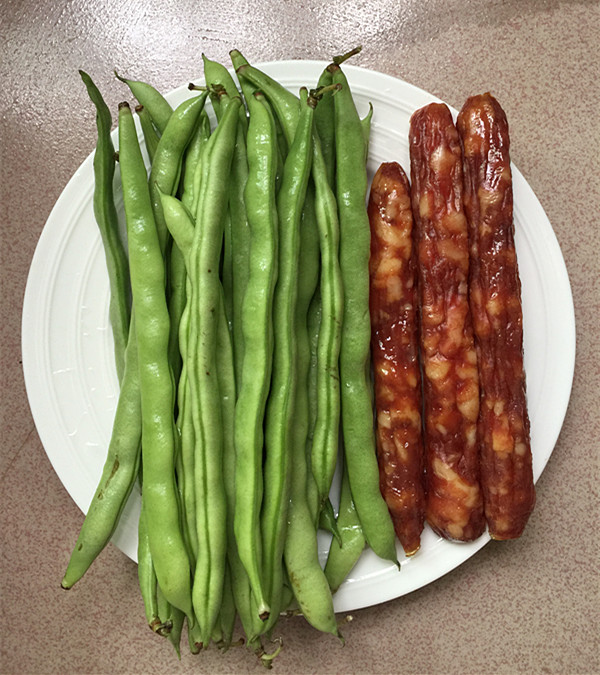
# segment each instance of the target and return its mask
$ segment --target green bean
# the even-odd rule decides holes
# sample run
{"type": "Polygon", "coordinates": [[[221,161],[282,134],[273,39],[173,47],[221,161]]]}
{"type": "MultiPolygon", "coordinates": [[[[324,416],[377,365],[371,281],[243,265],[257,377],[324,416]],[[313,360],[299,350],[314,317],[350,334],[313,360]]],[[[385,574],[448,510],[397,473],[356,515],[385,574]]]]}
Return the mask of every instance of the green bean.
{"type": "Polygon", "coordinates": [[[110,287],[109,316],[113,334],[115,362],[119,383],[122,378],[124,367],[124,354],[128,342],[130,315],[129,302],[128,263],[126,253],[119,232],[119,224],[113,196],[113,180],[115,169],[115,153],[111,135],[112,118],[109,110],[100,92],[88,74],[80,70],[80,75],[86,87],[88,94],[96,109],[97,143],[93,161],[94,169],[94,187],[93,206],[95,218],[99,229],[104,249],[110,287]]]}
{"type": "Polygon", "coordinates": [[[210,119],[204,109],[201,114],[197,129],[186,152],[186,157],[184,169],[183,188],[181,199],[184,204],[189,210],[191,214],[195,217],[197,206],[200,180],[201,176],[201,157],[203,147],[211,135],[210,119]]]}
{"type": "Polygon", "coordinates": [[[241,99],[235,98],[229,103],[221,121],[205,146],[202,162],[203,169],[194,237],[189,256],[189,277],[191,282],[189,343],[187,356],[189,388],[196,448],[195,455],[196,519],[198,539],[198,552],[192,594],[194,610],[201,627],[203,647],[208,646],[217,617],[222,594],[226,549],[226,501],[223,474],[223,448],[222,405],[219,390],[216,348],[222,288],[219,278],[219,264],[223,231],[223,216],[227,202],[227,179],[231,166],[241,99]]]}
{"type": "Polygon", "coordinates": [[[249,64],[238,50],[231,50],[230,55],[243,90],[251,85],[265,94],[273,108],[281,125],[288,145],[292,144],[298,120],[299,112],[299,98],[278,82],[263,72],[249,64]]]}
{"type": "MultiPolygon", "coordinates": [[[[245,107],[239,106],[239,119],[233,163],[230,178],[230,193],[224,231],[222,270],[222,278],[224,293],[225,308],[230,331],[233,336],[236,296],[234,285],[239,285],[239,273],[247,279],[247,273],[249,246],[249,233],[243,194],[247,177],[247,164],[245,146],[245,135],[247,128],[245,107]],[[241,256],[238,249],[241,244],[242,250],[241,256]]],[[[218,93],[213,93],[220,89],[226,91],[225,106],[232,97],[239,96],[237,88],[229,72],[223,65],[209,59],[203,53],[204,72],[207,85],[211,94],[211,99],[218,120],[223,116],[224,106],[220,103],[218,93]]],[[[238,288],[237,309],[239,313],[240,292],[238,288]]],[[[241,331],[238,324],[238,339],[241,331]]]]}
{"type": "MultiPolygon", "coordinates": [[[[249,102],[253,97],[255,92],[261,88],[255,86],[252,82],[244,78],[240,78],[239,81],[240,86],[247,108],[249,107],[249,102]]],[[[237,71],[240,66],[249,64],[238,50],[230,50],[230,56],[234,69],[237,71]]]]}
{"type": "Polygon", "coordinates": [[[196,171],[200,160],[203,147],[210,136],[211,131],[209,118],[205,108],[200,113],[195,130],[191,138],[184,154],[182,176],[180,182],[180,193],[181,200],[191,213],[195,213],[193,206],[194,202],[195,184],[196,171]]]}
{"type": "MultiPolygon", "coordinates": [[[[179,347],[182,359],[182,368],[177,390],[178,413],[176,423],[178,442],[178,459],[180,466],[177,479],[183,514],[183,535],[189,552],[191,565],[195,567],[198,549],[195,508],[196,496],[194,481],[194,433],[190,407],[187,402],[189,397],[188,388],[187,361],[190,308],[186,301],[179,325],[179,347]]],[[[192,245],[194,233],[193,219],[183,203],[176,198],[159,192],[166,224],[178,248],[182,253],[187,270],[189,263],[187,259],[192,245]]],[[[190,282],[186,274],[186,298],[190,297],[190,282]]]]}
{"type": "Polygon", "coordinates": [[[204,91],[201,95],[183,102],[172,113],[160,139],[150,171],[149,184],[156,225],[162,250],[169,258],[168,272],[169,278],[169,292],[168,303],[170,320],[169,357],[174,379],[178,382],[181,366],[181,360],[178,345],[179,324],[185,303],[185,282],[186,278],[185,267],[181,253],[177,246],[169,248],[165,221],[160,200],[159,190],[168,194],[174,194],[178,188],[185,150],[193,137],[200,114],[203,110],[208,93],[204,91]]]}
{"type": "Polygon", "coordinates": [[[289,451],[295,414],[297,368],[296,341],[294,329],[297,297],[297,285],[300,239],[299,229],[312,165],[312,136],[315,100],[308,99],[308,91],[304,88],[301,92],[301,112],[294,140],[286,159],[281,187],[277,201],[279,232],[278,277],[273,300],[273,321],[274,343],[271,389],[267,404],[265,419],[265,440],[266,456],[264,468],[264,492],[261,519],[263,562],[266,596],[271,608],[271,615],[264,630],[269,629],[277,619],[281,608],[283,543],[285,539],[290,467],[289,451]]]}
{"type": "Polygon", "coordinates": [[[177,608],[171,606],[171,619],[172,627],[167,637],[173,646],[179,659],[181,658],[181,650],[180,646],[183,627],[185,619],[185,614],[177,608]]]}
{"type": "MultiPolygon", "coordinates": [[[[218,62],[211,60],[204,54],[202,54],[206,84],[210,88],[216,86],[223,86],[229,98],[232,98],[239,95],[235,82],[227,68],[218,62]]],[[[239,115],[242,134],[246,134],[248,124],[245,109],[242,105],[239,110],[239,115]]],[[[221,116],[219,97],[212,94],[211,99],[218,120],[221,116]]]]}
{"type": "MultiPolygon", "coordinates": [[[[231,339],[224,311],[220,311],[217,339],[217,370],[222,406],[224,436],[223,461],[224,483],[228,514],[235,513],[235,480],[236,466],[234,430],[236,387],[231,339]]],[[[256,624],[252,608],[249,579],[239,556],[234,529],[233,518],[229,515],[226,526],[228,574],[234,603],[246,634],[249,638],[249,647],[253,645],[256,624]]]]}
{"type": "Polygon", "coordinates": [[[161,630],[161,622],[159,615],[157,593],[157,581],[150,551],[148,535],[144,513],[143,504],[142,507],[138,527],[138,543],[137,552],[138,566],[137,570],[138,574],[138,580],[144,606],[146,618],[149,627],[155,632],[161,630]]]}
{"type": "Polygon", "coordinates": [[[364,136],[360,120],[353,101],[348,83],[339,66],[331,64],[332,82],[343,87],[334,96],[336,123],[337,198],[341,230],[340,251],[340,263],[344,286],[344,325],[340,353],[340,372],[342,387],[342,423],[345,455],[352,494],[367,542],[378,556],[397,562],[393,525],[386,505],[380,492],[373,425],[373,411],[368,372],[370,357],[369,277],[370,231],[366,207],[367,180],[364,136]]]}
{"type": "MultiPolygon", "coordinates": [[[[322,97],[316,110],[315,117],[315,124],[318,136],[320,140],[323,157],[326,169],[327,180],[332,190],[335,190],[335,117],[333,95],[330,94],[322,97]]],[[[332,83],[332,75],[326,68],[320,76],[317,86],[317,90],[331,87],[332,83]]]]}
{"type": "MultiPolygon", "coordinates": [[[[195,467],[194,452],[194,433],[190,407],[187,403],[189,397],[186,361],[187,361],[190,308],[187,302],[182,313],[179,328],[179,347],[182,359],[182,367],[177,396],[178,410],[176,425],[178,432],[179,451],[178,456],[180,467],[178,474],[178,485],[181,498],[183,517],[183,533],[189,552],[192,568],[195,567],[198,551],[198,541],[196,523],[196,494],[194,480],[195,467]]],[[[193,218],[182,201],[170,195],[166,195],[158,190],[167,227],[183,256],[186,269],[189,269],[189,257],[194,235],[194,227],[193,218]]],[[[190,280],[186,273],[187,298],[191,295],[190,280]]]]}
{"type": "Polygon", "coordinates": [[[152,162],[154,158],[158,144],[160,138],[152,122],[150,115],[146,109],[140,104],[135,107],[135,110],[140,120],[146,148],[150,162],[152,162]]]}
{"type": "Polygon", "coordinates": [[[111,437],[101,477],[89,507],[73,550],[61,586],[66,589],[70,588],[82,577],[113,535],[136,479],[140,462],[141,417],[135,320],[132,316],[129,342],[125,355],[125,367],[117,404],[111,437]]]}
{"type": "Polygon", "coordinates": [[[189,257],[194,238],[194,222],[193,217],[183,201],[173,196],[164,193],[158,188],[157,188],[167,228],[173,238],[176,245],[182,253],[186,267],[189,267],[189,257]]]}
{"type": "Polygon", "coordinates": [[[114,70],[115,77],[127,85],[140,104],[148,111],[156,127],[161,134],[164,132],[170,117],[173,111],[171,106],[162,95],[154,87],[147,83],[128,79],[121,76],[114,70]]]}
{"type": "Polygon", "coordinates": [[[223,589],[223,595],[219,615],[219,627],[221,635],[217,646],[223,651],[227,651],[231,645],[236,616],[235,606],[229,568],[225,569],[225,577],[223,589]]]}
{"type": "Polygon", "coordinates": [[[199,96],[186,100],[180,104],[172,114],[159,142],[149,178],[150,191],[158,235],[162,250],[166,250],[167,232],[160,202],[159,190],[166,194],[175,194],[179,183],[184,153],[191,139],[196,127],[199,116],[203,109],[208,93],[205,91],[199,96]]]}
{"type": "Polygon", "coordinates": [[[173,608],[166,599],[157,583],[156,591],[157,605],[161,628],[157,631],[161,636],[166,637],[170,634],[173,626],[172,618],[173,612],[173,608]]]}
{"type": "Polygon", "coordinates": [[[199,621],[197,621],[191,626],[188,618],[188,643],[191,654],[199,654],[203,647],[201,627],[199,621]]]}
{"type": "MultiPolygon", "coordinates": [[[[284,559],[290,583],[299,606],[309,623],[320,630],[338,635],[330,590],[319,563],[315,522],[310,510],[307,497],[307,481],[313,479],[307,470],[306,444],[308,432],[308,391],[307,382],[310,353],[307,326],[307,313],[318,275],[318,257],[314,263],[317,246],[316,232],[305,227],[302,231],[300,266],[307,263],[299,280],[298,301],[296,319],[296,335],[298,350],[298,394],[292,451],[291,495],[288,510],[288,526],[284,549],[284,559]]],[[[315,223],[309,216],[305,224],[315,223]]]]}
{"type": "MultiPolygon", "coordinates": [[[[312,299],[308,310],[307,323],[310,352],[310,358],[307,385],[308,389],[308,411],[309,417],[307,443],[307,460],[309,468],[309,476],[312,476],[311,453],[315,425],[317,414],[317,377],[318,355],[318,344],[322,311],[322,305],[318,286],[312,299]]],[[[314,478],[307,483],[308,501],[314,523],[319,523],[320,499],[316,483],[314,478]]]]}
{"type": "MultiPolygon", "coordinates": [[[[241,365],[243,358],[243,335],[241,323],[241,308],[249,274],[248,265],[250,246],[250,232],[245,207],[244,192],[248,176],[248,166],[246,148],[246,135],[248,123],[244,106],[239,109],[239,121],[230,180],[229,205],[228,209],[229,219],[226,224],[224,242],[223,281],[227,313],[234,344],[234,355],[237,387],[241,380],[241,365]]],[[[230,73],[223,65],[209,59],[203,54],[204,69],[206,81],[210,88],[216,85],[222,86],[230,97],[238,94],[236,85],[230,73]]],[[[217,101],[212,101],[218,120],[222,114],[221,107],[217,101]]]]}
{"type": "MultiPolygon", "coordinates": [[[[223,467],[225,494],[228,514],[233,514],[235,510],[235,444],[234,431],[236,388],[231,338],[224,310],[224,303],[222,302],[219,314],[217,332],[217,373],[221,403],[224,436],[223,451],[223,467]]],[[[240,603],[240,616],[244,627],[250,635],[253,622],[250,609],[250,589],[248,577],[238,555],[232,517],[228,517],[226,525],[227,545],[227,566],[225,572],[225,583],[219,617],[220,624],[223,635],[221,647],[227,649],[231,643],[236,604],[240,603]]]]}
{"type": "Polygon", "coordinates": [[[313,170],[313,178],[315,186],[317,221],[319,225],[319,238],[322,262],[321,267],[320,294],[322,306],[318,345],[317,368],[317,410],[312,441],[311,467],[317,486],[321,508],[327,502],[337,460],[339,441],[340,401],[340,386],[338,361],[340,350],[344,308],[344,293],[338,253],[339,249],[339,225],[336,200],[328,181],[326,165],[320,147],[319,139],[315,136],[315,148],[313,170]]]}
{"type": "Polygon", "coordinates": [[[129,258],[138,352],[142,418],[142,445],[144,476],[142,491],[150,548],[158,582],[167,600],[192,617],[189,561],[181,530],[174,467],[175,445],[173,415],[174,390],[168,359],[169,318],[165,295],[165,273],[159,237],[156,229],[144,162],[138,142],[136,129],[129,105],[125,103],[119,106],[119,151],[124,203],[128,234],[129,258]]]}
{"type": "Polygon", "coordinates": [[[250,270],[242,311],[242,327],[245,347],[242,365],[241,380],[235,414],[236,476],[236,508],[234,516],[235,533],[240,556],[248,575],[260,618],[268,618],[269,610],[261,577],[261,548],[259,518],[263,491],[262,474],[263,420],[271,373],[273,345],[272,310],[273,295],[277,276],[277,219],[275,185],[277,155],[274,123],[263,97],[257,93],[249,101],[250,117],[247,145],[249,176],[245,191],[247,215],[251,233],[250,270]]]}
{"type": "Polygon", "coordinates": [[[308,403],[308,374],[310,363],[310,348],[307,323],[308,310],[318,282],[319,270],[318,232],[316,224],[314,192],[313,187],[309,185],[300,232],[300,250],[298,288],[295,327],[298,370],[296,411],[292,437],[291,499],[288,508],[288,528],[284,549],[284,558],[290,585],[298,602],[307,613],[307,619],[314,612],[311,608],[313,601],[319,605],[319,611],[312,620],[327,630],[334,630],[327,608],[329,589],[322,592],[323,586],[318,558],[315,521],[310,511],[307,497],[308,481],[314,480],[307,470],[307,445],[309,420],[308,403]],[[315,595],[303,596],[306,583],[315,585],[315,595]]]}
{"type": "Polygon", "coordinates": [[[347,471],[344,466],[337,525],[341,541],[332,540],[324,572],[332,592],[335,593],[346,578],[358,560],[365,546],[365,539],[352,497],[347,471]]]}

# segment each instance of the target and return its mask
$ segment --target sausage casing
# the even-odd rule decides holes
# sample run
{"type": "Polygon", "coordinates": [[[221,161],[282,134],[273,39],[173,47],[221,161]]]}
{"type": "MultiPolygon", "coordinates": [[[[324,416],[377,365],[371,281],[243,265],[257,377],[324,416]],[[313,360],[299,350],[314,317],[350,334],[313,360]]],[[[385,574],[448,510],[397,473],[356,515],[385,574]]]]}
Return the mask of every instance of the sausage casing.
{"type": "Polygon", "coordinates": [[[417,238],[420,309],[420,346],[423,369],[423,386],[425,421],[426,489],[426,518],[432,529],[446,538],[469,541],[479,537],[485,528],[482,496],[479,481],[479,447],[477,429],[479,406],[479,382],[468,296],[469,257],[467,224],[462,203],[462,158],[458,135],[449,110],[444,104],[433,103],[413,113],[410,123],[411,191],[417,238]]]}
{"type": "Polygon", "coordinates": [[[458,117],[457,126],[463,151],[464,191],[464,204],[469,226],[470,252],[470,300],[479,366],[481,395],[480,400],[479,433],[481,448],[481,476],[485,513],[491,537],[495,539],[512,539],[520,536],[534,507],[535,498],[523,362],[523,338],[521,293],[514,238],[512,178],[509,153],[509,131],[506,115],[495,98],[487,93],[468,98],[458,117]]]}
{"type": "Polygon", "coordinates": [[[388,506],[396,534],[407,556],[419,550],[424,520],[423,452],[421,410],[421,389],[418,347],[416,271],[413,241],[413,220],[408,179],[398,163],[384,163],[379,168],[372,182],[368,207],[371,232],[370,277],[370,305],[376,412],[376,437],[381,491],[388,506]]]}

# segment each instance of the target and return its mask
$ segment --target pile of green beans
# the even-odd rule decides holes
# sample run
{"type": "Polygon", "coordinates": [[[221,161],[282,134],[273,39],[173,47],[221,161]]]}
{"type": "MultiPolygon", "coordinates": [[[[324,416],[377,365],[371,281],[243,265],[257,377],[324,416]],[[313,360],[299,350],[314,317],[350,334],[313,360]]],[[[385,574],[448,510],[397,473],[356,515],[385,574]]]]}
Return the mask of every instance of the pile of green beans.
{"type": "Polygon", "coordinates": [[[213,645],[225,650],[235,643],[235,630],[243,631],[243,641],[268,667],[281,647],[267,654],[280,616],[301,614],[315,629],[341,638],[332,598],[368,545],[378,556],[397,563],[393,527],[379,488],[373,429],[373,407],[370,379],[368,288],[369,226],[366,211],[368,137],[372,111],[361,121],[341,64],[357,50],[335,58],[312,88],[293,93],[232,50],[232,70],[203,56],[205,83],[174,109],[152,85],[119,77],[136,99],[137,121],[128,102],[118,105],[118,156],[127,238],[124,248],[111,190],[115,164],[110,112],[88,74],[81,74],[97,112],[98,140],[95,162],[95,212],[104,242],[111,289],[111,312],[120,394],[104,471],[73,551],[61,586],[69,588],[80,579],[109,540],[133,488],[141,490],[137,570],[147,623],[157,635],[168,637],[179,655],[184,625],[192,654],[213,645]],[[319,562],[317,532],[328,530],[331,542],[325,567],[319,562]],[[329,500],[337,469],[341,482],[341,500],[329,500]]]}

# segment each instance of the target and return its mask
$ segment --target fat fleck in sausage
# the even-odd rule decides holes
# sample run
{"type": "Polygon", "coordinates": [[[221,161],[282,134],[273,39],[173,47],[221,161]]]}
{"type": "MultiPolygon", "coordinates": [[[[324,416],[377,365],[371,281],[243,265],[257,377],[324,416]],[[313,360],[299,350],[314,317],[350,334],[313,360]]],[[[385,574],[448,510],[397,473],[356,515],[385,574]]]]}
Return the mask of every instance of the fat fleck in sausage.
{"type": "Polygon", "coordinates": [[[481,479],[486,517],[490,534],[495,539],[512,539],[520,536],[534,507],[535,498],[523,362],[523,335],[520,284],[514,240],[512,178],[509,153],[509,131],[506,115],[495,98],[488,93],[468,98],[458,117],[457,124],[463,152],[464,187],[464,204],[469,226],[470,258],[470,301],[480,374],[480,399],[479,432],[481,447],[481,479]]]}
{"type": "Polygon", "coordinates": [[[479,476],[479,448],[477,432],[479,393],[477,364],[468,299],[469,254],[467,225],[462,203],[462,160],[458,134],[447,105],[433,103],[415,112],[410,121],[411,190],[414,217],[417,226],[418,276],[420,304],[420,344],[424,381],[426,480],[426,518],[433,530],[447,538],[469,541],[480,536],[485,527],[479,476]]]}
{"type": "Polygon", "coordinates": [[[398,163],[385,163],[380,166],[372,182],[368,208],[371,232],[370,279],[370,305],[376,410],[377,414],[376,436],[381,490],[389,509],[397,536],[407,556],[419,550],[424,521],[423,448],[421,422],[421,390],[418,349],[416,273],[415,252],[412,239],[413,225],[409,181],[398,163]]]}

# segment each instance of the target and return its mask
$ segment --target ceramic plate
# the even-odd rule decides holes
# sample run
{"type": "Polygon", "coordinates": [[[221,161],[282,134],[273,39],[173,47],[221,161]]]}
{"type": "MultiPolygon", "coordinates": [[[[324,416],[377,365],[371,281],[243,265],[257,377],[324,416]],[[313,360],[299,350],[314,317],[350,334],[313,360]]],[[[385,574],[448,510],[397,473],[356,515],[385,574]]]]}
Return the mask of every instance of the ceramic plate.
{"type": "MultiPolygon", "coordinates": [[[[24,302],[22,329],[23,364],[28,395],[38,433],[55,471],[77,505],[86,513],[102,470],[118,395],[110,324],[108,319],[109,289],[102,245],[93,214],[93,171],[91,154],[76,172],[57,201],[44,228],[31,265],[24,302]]],[[[522,285],[524,321],[524,348],[535,480],[539,478],[552,452],[564,418],[570,394],[575,356],[575,329],[572,296],[564,261],[552,227],[539,201],[517,168],[513,166],[515,237],[522,285]]],[[[489,541],[487,534],[468,544],[449,543],[425,528],[420,551],[408,560],[398,545],[402,571],[366,551],[334,598],[336,611],[348,611],[390,600],[420,588],[460,565],[489,541]]],[[[419,107],[439,99],[407,83],[383,74],[348,65],[344,66],[361,116],[366,115],[370,101],[375,108],[368,164],[370,178],[382,161],[397,161],[409,172],[408,130],[410,114],[419,107]]],[[[288,61],[260,64],[261,68],[295,92],[303,85],[314,87],[326,63],[311,61],[288,61]]],[[[136,559],[139,494],[134,490],[112,541],[132,559],[136,559]]],[[[174,106],[191,94],[185,85],[167,94],[169,102],[174,106]]],[[[327,538],[319,535],[321,559],[326,558],[327,538]]],[[[122,216],[122,200],[116,188],[117,209],[122,216]]]]}

